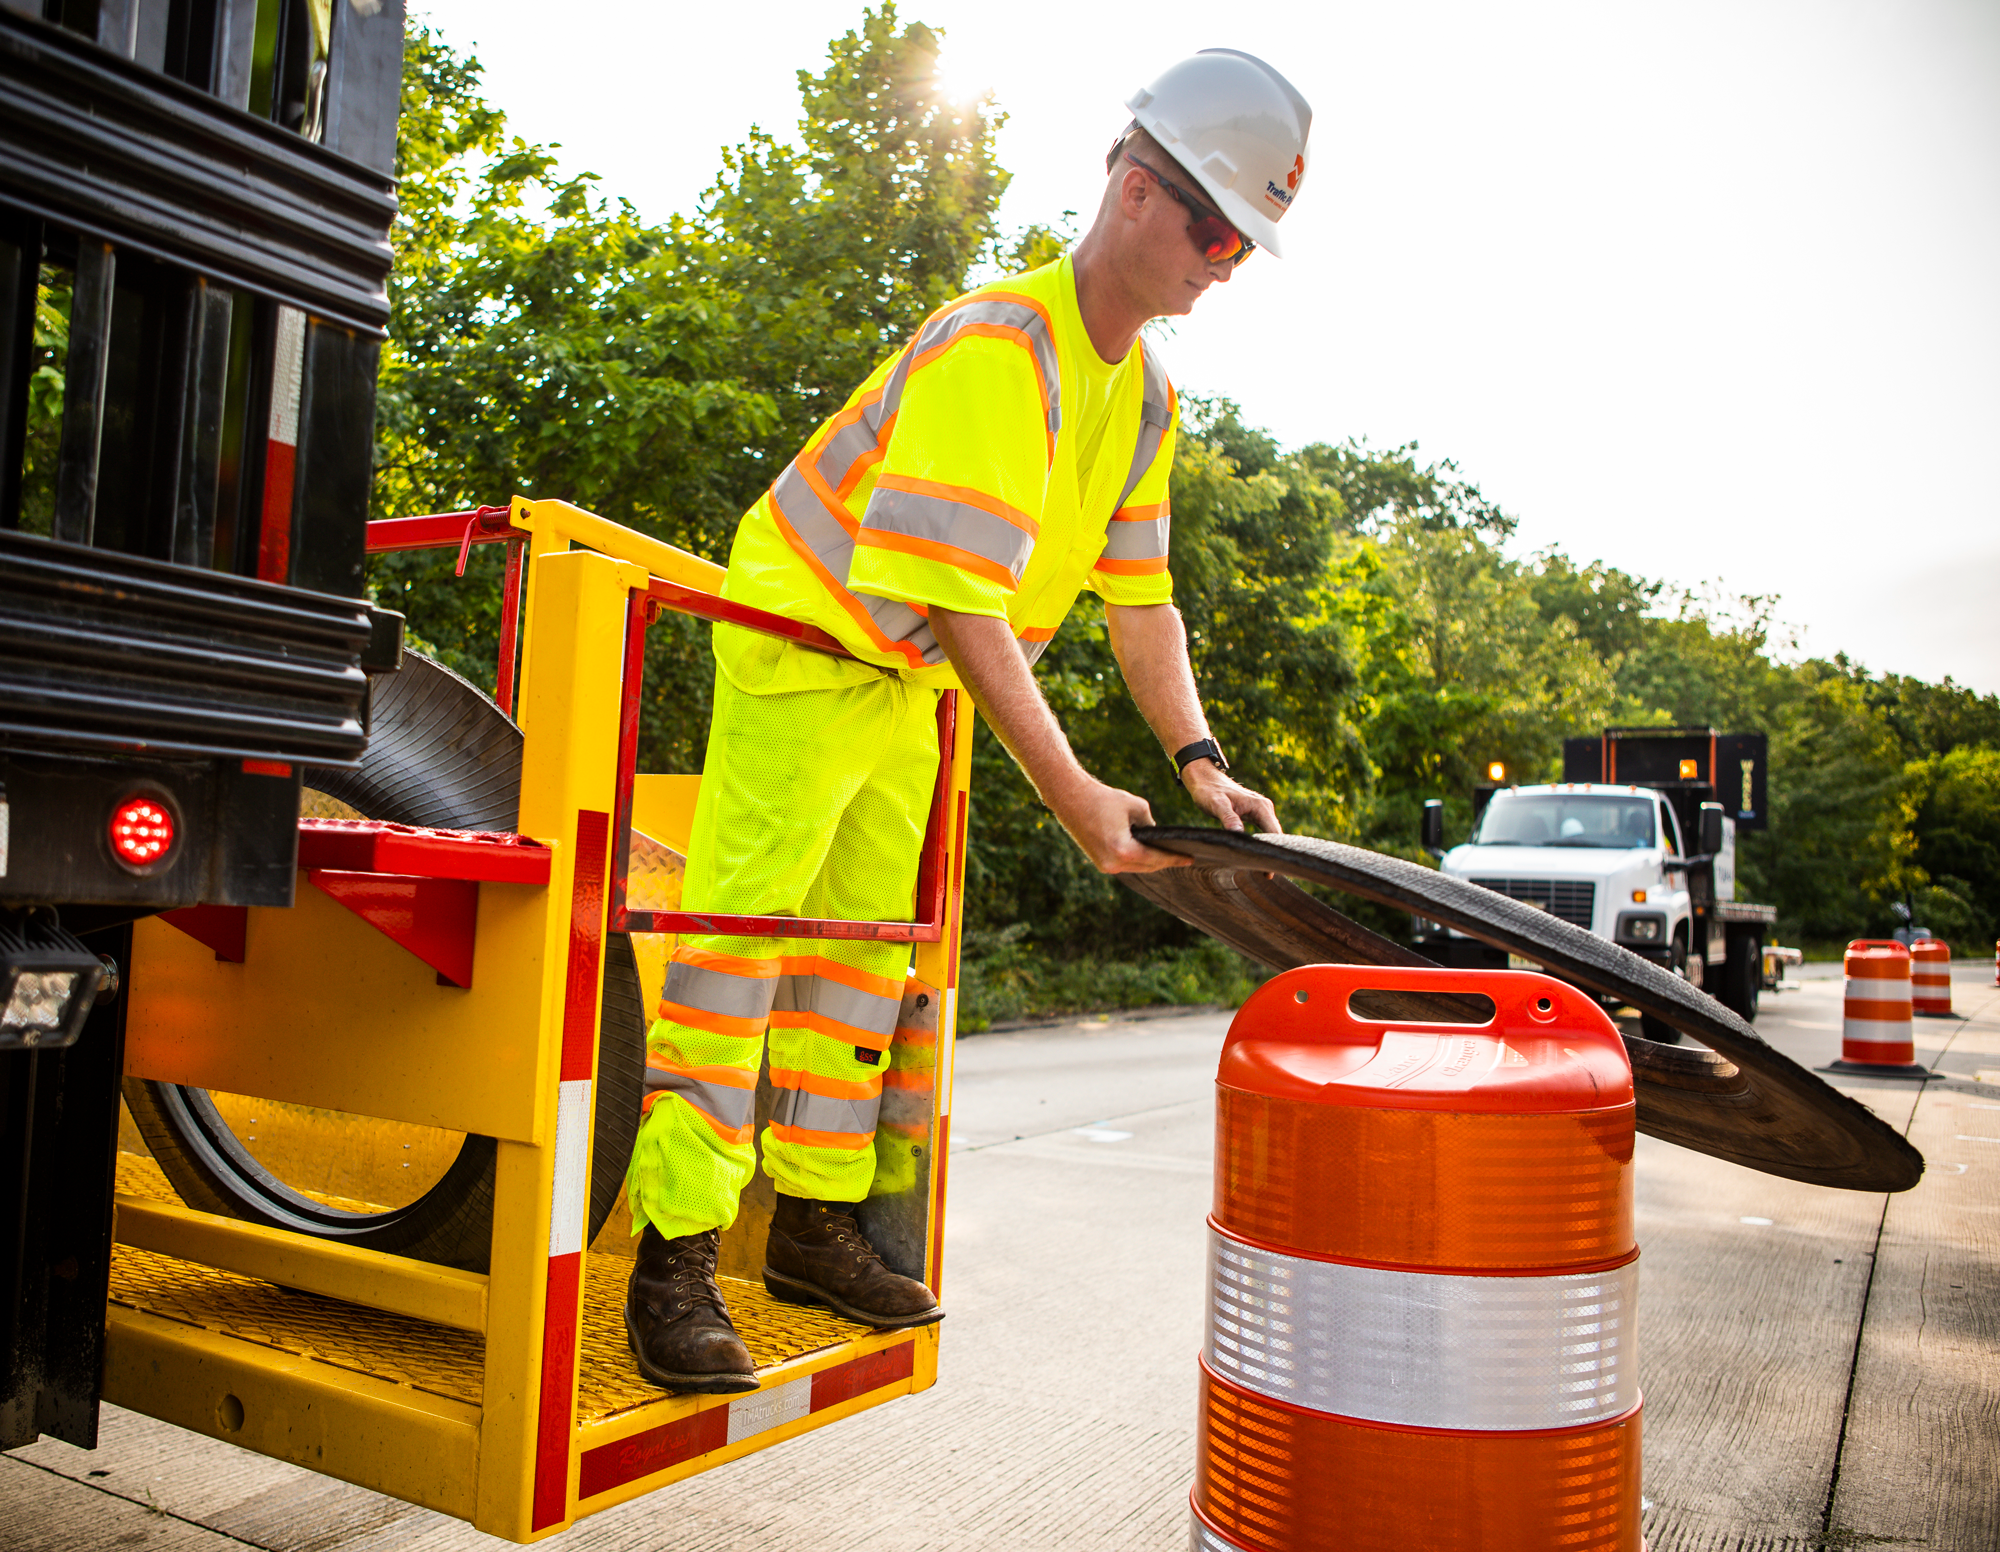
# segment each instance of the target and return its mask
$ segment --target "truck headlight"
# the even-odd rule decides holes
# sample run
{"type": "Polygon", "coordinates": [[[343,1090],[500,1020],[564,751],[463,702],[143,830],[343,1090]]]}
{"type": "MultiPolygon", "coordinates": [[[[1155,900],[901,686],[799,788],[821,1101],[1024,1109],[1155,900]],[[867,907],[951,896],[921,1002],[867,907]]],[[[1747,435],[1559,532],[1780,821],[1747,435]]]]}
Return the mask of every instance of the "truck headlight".
{"type": "Polygon", "coordinates": [[[1625,913],[1618,918],[1615,935],[1619,941],[1655,947],[1664,941],[1665,919],[1663,915],[1651,913],[1625,913]]]}
{"type": "Polygon", "coordinates": [[[0,920],[0,1049],[48,1049],[68,1046],[76,1040],[107,971],[98,956],[45,915],[31,915],[11,921],[0,920]]]}

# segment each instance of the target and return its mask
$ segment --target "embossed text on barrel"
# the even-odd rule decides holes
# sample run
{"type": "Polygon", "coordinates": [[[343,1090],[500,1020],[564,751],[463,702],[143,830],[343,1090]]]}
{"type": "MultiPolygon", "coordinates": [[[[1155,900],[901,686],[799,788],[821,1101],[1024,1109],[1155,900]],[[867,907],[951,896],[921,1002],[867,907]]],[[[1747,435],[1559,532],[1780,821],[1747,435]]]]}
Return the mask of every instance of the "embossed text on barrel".
{"type": "Polygon", "coordinates": [[[1315,965],[1284,972],[1257,990],[1233,1021],[1218,1071],[1216,1177],[1191,1540],[1195,1552],[1531,1552],[1637,1552],[1640,1508],[1640,1399],[1633,1357],[1637,1264],[1633,1216],[1634,1088],[1618,1032],[1592,998],[1556,980],[1525,973],[1315,965]],[[1406,994],[1482,994],[1496,1009],[1486,1024],[1436,1024],[1385,1015],[1424,1010],[1406,994]]]}

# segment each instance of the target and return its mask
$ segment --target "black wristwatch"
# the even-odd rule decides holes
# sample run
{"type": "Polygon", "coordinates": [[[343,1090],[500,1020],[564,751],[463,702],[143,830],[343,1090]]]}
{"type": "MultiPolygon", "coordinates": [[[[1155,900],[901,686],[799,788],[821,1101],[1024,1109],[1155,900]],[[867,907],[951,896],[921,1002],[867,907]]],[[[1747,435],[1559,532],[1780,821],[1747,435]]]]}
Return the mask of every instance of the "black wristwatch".
{"type": "Polygon", "coordinates": [[[1220,770],[1226,772],[1229,768],[1228,763],[1216,741],[1212,738],[1204,738],[1177,751],[1173,757],[1178,777],[1183,777],[1187,766],[1197,760],[1204,759],[1212,760],[1220,770]]]}

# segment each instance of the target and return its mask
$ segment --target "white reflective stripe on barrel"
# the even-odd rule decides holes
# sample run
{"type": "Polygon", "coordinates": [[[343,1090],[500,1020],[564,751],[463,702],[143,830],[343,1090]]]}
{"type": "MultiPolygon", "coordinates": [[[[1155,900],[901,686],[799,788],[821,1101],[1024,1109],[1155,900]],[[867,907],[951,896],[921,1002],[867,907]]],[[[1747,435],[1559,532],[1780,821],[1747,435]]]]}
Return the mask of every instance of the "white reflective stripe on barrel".
{"type": "Polygon", "coordinates": [[[1260,1395],[1325,1413],[1413,1427],[1505,1431],[1563,1428],[1619,1417],[1640,1402],[1635,1363],[1637,1260],[1609,1271],[1536,1276],[1469,1276],[1403,1271],[1303,1259],[1260,1250],[1211,1228],[1212,1277],[1205,1354],[1213,1371],[1260,1395]]]}
{"type": "Polygon", "coordinates": [[[1907,978],[1891,980],[1857,978],[1848,978],[1845,984],[1844,995],[1847,1000],[1886,1003],[1905,1003],[1911,1000],[1913,982],[1907,978]]]}
{"type": "Polygon", "coordinates": [[[1197,1513],[1190,1511],[1190,1525],[1189,1552],[1246,1552],[1238,1544],[1223,1537],[1204,1522],[1197,1513]]]}

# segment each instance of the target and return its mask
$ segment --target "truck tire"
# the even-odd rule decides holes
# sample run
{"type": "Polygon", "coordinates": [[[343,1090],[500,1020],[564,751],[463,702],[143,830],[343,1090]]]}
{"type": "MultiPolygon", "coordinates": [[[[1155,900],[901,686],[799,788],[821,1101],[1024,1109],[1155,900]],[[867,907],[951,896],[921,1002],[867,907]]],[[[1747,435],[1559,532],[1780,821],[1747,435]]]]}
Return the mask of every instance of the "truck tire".
{"type": "Polygon", "coordinates": [[[1761,941],[1753,939],[1731,942],[1729,955],[1720,977],[1721,985],[1716,995],[1728,1009],[1746,1022],[1753,1022],[1758,1014],[1762,984],[1761,941]]]}
{"type": "MultiPolygon", "coordinates": [[[[136,1125],[177,1194],[191,1207],[307,1235],[472,1271],[488,1270],[497,1146],[493,1138],[468,1133],[443,1177],[416,1200],[400,1208],[366,1214],[330,1208],[286,1184],[261,1165],[220,1115],[207,1090],[128,1077],[123,1090],[136,1125]]],[[[518,822],[521,732],[485,695],[438,663],[408,652],[400,671],[372,679],[371,740],[358,770],[307,769],[304,784],[373,819],[434,828],[512,831],[518,822]]],[[[593,1239],[615,1205],[640,1119],[647,1022],[630,938],[611,933],[605,945],[591,1184],[590,1235],[593,1239]]]]}
{"type": "MultiPolygon", "coordinates": [[[[1679,1044],[1683,1038],[1682,1032],[1662,1019],[1642,1013],[1640,1022],[1642,1038],[1662,1044],[1679,1044]]],[[[1673,939],[1669,969],[1678,978],[1686,980],[1689,943],[1686,928],[1678,929],[1673,939]]]]}

